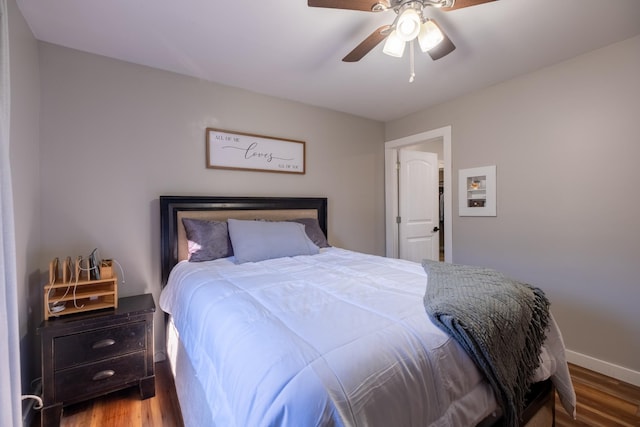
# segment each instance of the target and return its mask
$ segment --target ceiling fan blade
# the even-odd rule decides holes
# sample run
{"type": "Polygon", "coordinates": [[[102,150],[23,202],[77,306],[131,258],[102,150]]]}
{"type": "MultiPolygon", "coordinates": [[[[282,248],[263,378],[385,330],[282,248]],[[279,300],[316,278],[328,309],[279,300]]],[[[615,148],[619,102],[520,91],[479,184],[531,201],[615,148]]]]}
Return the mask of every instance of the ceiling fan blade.
{"type": "Polygon", "coordinates": [[[308,0],[308,6],[313,7],[332,8],[365,11],[373,11],[377,4],[385,8],[390,8],[389,0],[308,0]]]}
{"type": "Polygon", "coordinates": [[[477,5],[490,2],[497,1],[495,0],[455,0],[453,7],[442,7],[441,10],[446,11],[450,11],[468,7],[477,5]]]}
{"type": "Polygon", "coordinates": [[[381,27],[380,27],[371,34],[364,40],[355,48],[341,60],[344,62],[356,62],[361,59],[383,40],[389,35],[390,25],[386,25],[381,27]]]}
{"type": "Polygon", "coordinates": [[[440,30],[443,34],[444,38],[440,43],[428,51],[428,55],[429,54],[433,60],[437,60],[447,55],[453,51],[456,47],[450,39],[444,32],[440,26],[433,20],[431,20],[440,30]]]}

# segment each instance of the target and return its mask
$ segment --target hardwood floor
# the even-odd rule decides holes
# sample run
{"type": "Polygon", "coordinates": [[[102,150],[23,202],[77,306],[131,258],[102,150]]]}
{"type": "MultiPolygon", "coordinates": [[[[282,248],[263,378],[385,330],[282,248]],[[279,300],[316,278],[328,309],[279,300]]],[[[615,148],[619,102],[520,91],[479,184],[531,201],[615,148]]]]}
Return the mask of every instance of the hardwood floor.
{"type": "MultiPolygon", "coordinates": [[[[138,427],[179,427],[183,425],[168,362],[156,363],[156,397],[141,401],[136,387],[65,408],[60,427],[117,427],[121,426],[138,427]]],[[[556,398],[556,427],[574,426],[609,427],[617,426],[640,427],[640,388],[602,375],[574,365],[569,365],[578,401],[577,412],[577,420],[571,420],[556,398]]],[[[33,426],[39,426],[39,418],[33,426]]]]}
{"type": "Polygon", "coordinates": [[[577,420],[571,420],[561,407],[556,397],[556,426],[560,427],[569,426],[623,426],[636,427],[640,426],[640,388],[571,364],[569,366],[577,398],[577,420]]]}

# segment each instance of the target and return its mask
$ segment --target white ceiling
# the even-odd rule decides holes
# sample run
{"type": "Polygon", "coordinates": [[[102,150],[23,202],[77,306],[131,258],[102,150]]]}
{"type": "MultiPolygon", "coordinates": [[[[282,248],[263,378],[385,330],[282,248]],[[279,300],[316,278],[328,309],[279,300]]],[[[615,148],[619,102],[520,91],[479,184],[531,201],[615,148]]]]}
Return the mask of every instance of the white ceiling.
{"type": "Polygon", "coordinates": [[[16,0],[36,39],[118,59],[184,74],[219,83],[382,121],[395,119],[467,93],[627,38],[640,34],[640,0],[503,0],[448,12],[428,7],[426,14],[437,21],[458,49],[436,62],[423,53],[416,54],[416,80],[409,84],[409,61],[407,51],[404,58],[392,58],[382,53],[382,43],[357,63],[345,63],[340,60],[379,26],[391,23],[396,15],[393,11],[378,13],[308,7],[305,0],[152,0],[16,0]]]}

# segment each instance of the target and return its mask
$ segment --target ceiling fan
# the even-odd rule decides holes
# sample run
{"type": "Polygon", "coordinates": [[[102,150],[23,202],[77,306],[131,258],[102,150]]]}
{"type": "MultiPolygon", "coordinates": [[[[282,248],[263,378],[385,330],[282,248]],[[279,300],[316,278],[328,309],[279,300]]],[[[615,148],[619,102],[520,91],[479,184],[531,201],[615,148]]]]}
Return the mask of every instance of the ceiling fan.
{"type": "Polygon", "coordinates": [[[410,53],[413,60],[413,41],[417,39],[421,50],[428,53],[433,60],[440,59],[453,51],[456,47],[434,20],[424,17],[423,10],[427,7],[441,8],[444,12],[491,2],[496,0],[308,0],[308,6],[313,7],[331,8],[375,12],[380,12],[392,10],[396,13],[396,17],[392,24],[380,27],[371,34],[342,59],[345,62],[357,62],[381,42],[386,39],[383,52],[391,56],[402,57],[406,42],[412,43],[410,53]]]}

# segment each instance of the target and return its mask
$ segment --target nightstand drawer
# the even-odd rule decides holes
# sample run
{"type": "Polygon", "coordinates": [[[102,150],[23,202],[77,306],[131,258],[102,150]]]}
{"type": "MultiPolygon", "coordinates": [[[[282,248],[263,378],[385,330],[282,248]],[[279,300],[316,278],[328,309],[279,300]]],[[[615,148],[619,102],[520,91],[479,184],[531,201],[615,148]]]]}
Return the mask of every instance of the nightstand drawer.
{"type": "Polygon", "coordinates": [[[57,370],[77,365],[81,363],[87,363],[115,356],[145,349],[146,336],[145,332],[146,323],[142,321],[136,323],[66,336],[59,337],[54,339],[54,369],[57,370]]]}
{"type": "Polygon", "coordinates": [[[80,395],[92,395],[111,389],[115,386],[138,382],[140,378],[140,373],[145,371],[145,351],[139,352],[113,358],[88,365],[57,371],[54,376],[55,401],[62,402],[76,399],[80,395]]]}

